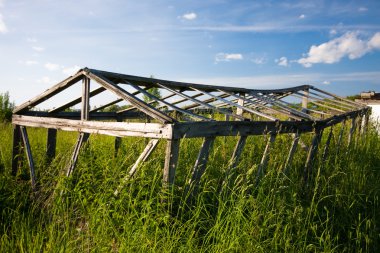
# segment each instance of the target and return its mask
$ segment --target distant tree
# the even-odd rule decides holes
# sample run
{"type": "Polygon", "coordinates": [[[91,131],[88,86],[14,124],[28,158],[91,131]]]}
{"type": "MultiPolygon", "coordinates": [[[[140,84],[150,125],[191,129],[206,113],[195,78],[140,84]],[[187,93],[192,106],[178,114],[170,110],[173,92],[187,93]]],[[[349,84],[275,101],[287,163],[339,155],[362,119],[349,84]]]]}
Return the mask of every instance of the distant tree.
{"type": "MultiPolygon", "coordinates": [[[[159,89],[157,88],[159,87],[153,87],[149,89],[148,88],[147,92],[158,98],[161,98],[161,94],[159,89]]],[[[143,96],[144,102],[150,103],[149,102],[153,101],[155,100],[146,95],[143,96]]],[[[154,107],[157,107],[159,103],[157,102],[153,102],[150,104],[154,107]]],[[[154,78],[153,74],[152,76],[151,74],[150,78],[154,78]]]]}
{"type": "Polygon", "coordinates": [[[12,112],[14,108],[14,103],[10,101],[9,93],[7,92],[3,93],[0,93],[0,122],[7,122],[11,121],[12,117],[12,112]]]}

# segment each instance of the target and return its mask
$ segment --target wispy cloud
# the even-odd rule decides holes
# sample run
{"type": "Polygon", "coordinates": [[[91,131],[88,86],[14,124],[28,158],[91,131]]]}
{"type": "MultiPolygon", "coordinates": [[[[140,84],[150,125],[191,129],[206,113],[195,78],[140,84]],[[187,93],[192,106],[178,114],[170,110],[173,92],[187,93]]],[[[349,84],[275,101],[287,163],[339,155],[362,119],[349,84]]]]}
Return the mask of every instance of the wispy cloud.
{"type": "Polygon", "coordinates": [[[54,71],[59,69],[60,67],[60,65],[58,64],[56,64],[48,62],[49,63],[47,63],[43,66],[50,71],[54,71]]]}
{"type": "Polygon", "coordinates": [[[368,10],[368,8],[364,7],[359,7],[358,10],[360,12],[367,12],[368,10]]]}
{"type": "Polygon", "coordinates": [[[305,14],[302,14],[297,18],[301,19],[305,19],[306,17],[306,15],[305,14]]]}
{"type": "Polygon", "coordinates": [[[188,12],[190,13],[186,13],[181,16],[182,19],[189,20],[193,20],[197,18],[197,14],[193,12],[188,12]]]}
{"type": "Polygon", "coordinates": [[[367,40],[360,39],[358,32],[348,32],[341,36],[322,44],[318,45],[313,45],[308,52],[305,57],[299,59],[297,62],[305,67],[310,67],[314,64],[319,63],[323,63],[330,64],[339,62],[342,58],[347,57],[351,60],[359,58],[372,51],[376,49],[380,49],[380,32],[373,35],[373,37],[367,40]]]}
{"type": "Polygon", "coordinates": [[[1,13],[0,14],[0,33],[3,33],[4,34],[8,32],[8,29],[3,19],[3,17],[1,13]]]}
{"type": "Polygon", "coordinates": [[[239,53],[217,53],[215,57],[215,62],[220,62],[224,61],[226,62],[236,60],[241,60],[243,59],[243,55],[239,53]]]}
{"type": "Polygon", "coordinates": [[[35,81],[39,82],[37,83],[47,84],[51,84],[56,83],[56,80],[54,80],[47,76],[43,76],[43,77],[35,81]]]}
{"type": "Polygon", "coordinates": [[[43,47],[35,46],[31,48],[34,49],[32,50],[39,52],[45,51],[44,50],[44,48],[43,47]]]}
{"type": "Polygon", "coordinates": [[[76,73],[80,68],[79,66],[75,65],[74,66],[68,67],[64,67],[62,71],[65,75],[72,75],[76,73]]]}
{"type": "Polygon", "coordinates": [[[38,61],[32,60],[27,60],[23,61],[20,61],[18,62],[27,66],[31,66],[39,64],[38,63],[38,61]]]}
{"type": "Polygon", "coordinates": [[[280,66],[288,67],[289,65],[289,63],[287,57],[282,57],[278,59],[275,59],[275,62],[280,66]]]}
{"type": "Polygon", "coordinates": [[[30,37],[26,39],[28,41],[26,42],[32,43],[36,43],[37,41],[37,39],[36,38],[32,38],[30,37]]]}

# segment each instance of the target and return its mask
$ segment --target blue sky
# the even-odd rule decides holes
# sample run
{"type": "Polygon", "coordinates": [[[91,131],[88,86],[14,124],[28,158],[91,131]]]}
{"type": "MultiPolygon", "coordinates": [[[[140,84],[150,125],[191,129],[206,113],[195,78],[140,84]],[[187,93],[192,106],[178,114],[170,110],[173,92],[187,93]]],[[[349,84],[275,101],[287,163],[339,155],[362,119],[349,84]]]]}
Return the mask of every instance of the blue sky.
{"type": "Polygon", "coordinates": [[[380,1],[229,1],[225,0],[195,1],[154,0],[149,1],[93,0],[0,0],[0,92],[8,91],[17,104],[21,103],[38,94],[82,67],[86,67],[143,76],[153,75],[157,78],[182,81],[253,88],[276,88],[308,84],[342,95],[351,95],[366,90],[380,90],[380,1]]]}

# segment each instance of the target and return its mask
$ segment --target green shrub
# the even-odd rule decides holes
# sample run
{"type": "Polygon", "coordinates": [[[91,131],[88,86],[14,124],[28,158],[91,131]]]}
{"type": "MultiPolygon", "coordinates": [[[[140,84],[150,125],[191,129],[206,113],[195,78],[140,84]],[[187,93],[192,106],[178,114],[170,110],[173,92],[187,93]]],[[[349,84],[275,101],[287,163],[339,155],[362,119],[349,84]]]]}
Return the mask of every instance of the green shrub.
{"type": "Polygon", "coordinates": [[[14,103],[12,102],[10,102],[9,93],[7,92],[3,93],[0,93],[0,122],[9,121],[11,121],[12,116],[12,112],[14,108],[14,103]]]}

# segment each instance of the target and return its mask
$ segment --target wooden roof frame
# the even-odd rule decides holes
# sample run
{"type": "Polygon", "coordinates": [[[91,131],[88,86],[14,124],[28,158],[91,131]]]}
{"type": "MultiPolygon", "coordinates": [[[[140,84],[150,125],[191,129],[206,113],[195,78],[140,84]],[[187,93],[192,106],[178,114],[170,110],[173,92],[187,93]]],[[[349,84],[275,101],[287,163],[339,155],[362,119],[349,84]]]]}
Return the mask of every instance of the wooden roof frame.
{"type": "MultiPolygon", "coordinates": [[[[265,90],[196,84],[172,81],[121,74],[92,69],[84,68],[32,99],[16,107],[13,112],[14,138],[12,167],[14,174],[17,170],[19,155],[22,145],[29,146],[26,127],[41,127],[49,129],[48,134],[47,154],[51,159],[55,152],[56,129],[81,132],[68,169],[68,174],[72,173],[82,144],[87,141],[89,134],[97,133],[115,136],[120,144],[120,137],[137,136],[154,139],[167,139],[166,159],[164,170],[164,183],[170,185],[174,183],[174,175],[179,151],[179,139],[199,137],[206,138],[198,157],[206,157],[216,136],[242,136],[241,142],[237,143],[237,150],[244,146],[246,136],[252,135],[292,133],[298,136],[305,132],[314,132],[317,138],[313,143],[318,143],[318,137],[323,129],[348,120],[355,122],[359,118],[368,118],[369,109],[366,105],[343,98],[310,85],[303,85],[290,88],[265,90]],[[77,83],[82,80],[82,94],[68,103],[46,111],[32,110],[38,105],[77,83]],[[90,109],[89,99],[107,90],[115,95],[117,99],[95,109],[90,109]],[[124,101],[131,104],[130,108],[113,112],[101,112],[100,110],[124,101]],[[163,90],[169,94],[161,98],[155,96],[147,91],[153,87],[163,90]],[[146,117],[153,119],[155,123],[139,122],[124,122],[125,119],[136,119],[146,117]],[[294,97],[302,100],[302,106],[296,106],[285,100],[286,97],[294,97]],[[68,107],[81,104],[81,112],[65,112],[68,107]],[[90,82],[96,82],[100,87],[90,91],[90,82]],[[141,99],[141,94],[149,97],[153,102],[146,102],[141,99]],[[128,92],[124,85],[133,88],[136,92],[128,92]],[[173,111],[181,115],[179,119],[173,116],[173,111]],[[170,101],[174,96],[179,97],[174,101],[170,101]],[[180,106],[184,102],[193,103],[180,106]],[[162,105],[155,108],[154,103],[162,105]],[[220,117],[211,117],[215,113],[220,117]]],[[[159,141],[150,142],[137,162],[145,161],[159,141]]],[[[205,164],[197,163],[194,167],[195,178],[199,181],[199,170],[204,171],[205,164]]],[[[32,161],[30,148],[26,156],[32,161]]],[[[30,166],[34,176],[33,161],[30,166]]],[[[267,160],[263,154],[263,164],[267,160]]],[[[236,150],[235,155],[241,151],[236,150]]],[[[269,139],[274,142],[274,137],[269,139]]]]}

